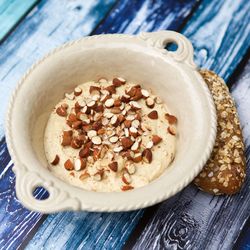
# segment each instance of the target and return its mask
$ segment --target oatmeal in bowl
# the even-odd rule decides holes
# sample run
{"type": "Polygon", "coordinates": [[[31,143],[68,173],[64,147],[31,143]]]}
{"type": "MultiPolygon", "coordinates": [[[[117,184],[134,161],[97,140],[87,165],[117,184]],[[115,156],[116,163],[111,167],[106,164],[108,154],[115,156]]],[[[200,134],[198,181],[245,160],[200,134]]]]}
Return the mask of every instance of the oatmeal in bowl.
{"type": "Polygon", "coordinates": [[[174,159],[176,147],[176,128],[177,118],[169,112],[167,106],[152,90],[142,88],[140,84],[128,82],[120,76],[110,81],[103,78],[96,82],[86,82],[77,86],[72,93],[66,93],[64,98],[56,105],[50,116],[46,127],[44,141],[45,152],[47,159],[50,163],[49,169],[57,177],[68,183],[90,191],[104,192],[125,191],[144,186],[160,176],[174,159]]]}

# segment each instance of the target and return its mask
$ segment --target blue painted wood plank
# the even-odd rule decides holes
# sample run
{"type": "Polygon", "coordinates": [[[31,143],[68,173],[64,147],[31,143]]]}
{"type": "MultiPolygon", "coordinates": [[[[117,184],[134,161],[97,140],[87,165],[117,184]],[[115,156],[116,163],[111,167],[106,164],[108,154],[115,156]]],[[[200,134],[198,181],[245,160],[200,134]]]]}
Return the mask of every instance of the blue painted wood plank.
{"type": "MultiPolygon", "coordinates": [[[[246,189],[249,193],[250,175],[250,167],[249,169],[250,163],[250,114],[249,110],[250,104],[250,58],[247,64],[234,85],[233,84],[232,90],[232,94],[237,104],[237,108],[241,119],[242,129],[243,127],[243,132],[247,148],[246,149],[248,164],[247,180],[245,185],[247,185],[246,189]]],[[[245,227],[242,223],[242,232],[237,242],[236,241],[235,249],[240,249],[245,250],[250,249],[250,218],[249,218],[245,227]]],[[[248,196],[247,201],[242,202],[242,209],[246,209],[246,213],[247,211],[250,215],[250,199],[248,196]]]]}
{"type": "Polygon", "coordinates": [[[39,0],[21,0],[23,1],[17,0],[1,0],[0,3],[0,43],[6,36],[17,24],[29,11],[38,1],[39,0]]]}
{"type": "MultiPolygon", "coordinates": [[[[203,245],[198,241],[207,238],[210,231],[210,238],[214,239],[215,235],[213,229],[213,218],[223,214],[223,209],[229,209],[229,203],[223,204],[224,198],[212,198],[212,196],[199,192],[191,186],[183,192],[169,200],[163,203],[157,213],[159,215],[152,220],[146,230],[148,234],[139,240],[136,246],[139,249],[159,248],[164,247],[159,242],[165,243],[167,247],[175,247],[178,242],[180,247],[185,248],[187,243],[191,250],[194,245],[194,240],[196,240],[197,248],[203,245]],[[151,245],[144,245],[151,240],[151,245]],[[210,221],[209,227],[205,224],[210,221]]],[[[207,2],[201,6],[190,21],[187,27],[194,27],[193,31],[187,28],[183,32],[193,40],[195,47],[199,48],[199,42],[207,41],[206,32],[217,24],[218,20],[224,20],[223,27],[230,29],[232,23],[224,18],[224,10],[230,7],[231,15],[236,12],[244,5],[243,1],[235,3],[231,1],[224,2],[207,2]],[[203,30],[197,29],[198,23],[207,24],[207,30],[203,30]],[[212,14],[208,17],[207,9],[212,14]],[[195,41],[194,37],[199,37],[199,40],[195,41]],[[216,7],[220,3],[219,8],[216,7]]],[[[126,13],[129,13],[129,7],[114,11],[107,19],[107,31],[106,28],[106,20],[95,32],[99,33],[116,32],[122,32],[126,33],[131,32],[137,33],[147,27],[147,31],[158,29],[155,23],[151,21],[151,26],[147,26],[146,20],[148,19],[144,12],[146,6],[150,6],[151,15],[158,11],[147,2],[139,5],[143,15],[139,11],[135,11],[136,15],[135,20],[129,16],[119,26],[117,21],[121,15],[126,17],[126,13]]],[[[52,240],[65,241],[69,243],[63,247],[68,249],[73,241],[73,236],[82,227],[82,223],[71,224],[71,234],[66,235],[66,239],[61,228],[65,221],[74,219],[74,213],[69,213],[66,219],[59,221],[58,214],[54,219],[56,223],[52,224],[45,221],[40,229],[28,246],[30,250],[34,245],[39,248],[53,248],[52,240]],[[48,239],[49,234],[42,234],[46,228],[50,232],[57,231],[56,235],[61,235],[60,238],[52,236],[48,239]]],[[[217,63],[220,59],[218,53],[219,48],[226,54],[228,48],[234,56],[237,54],[238,61],[245,55],[247,39],[244,33],[238,41],[240,46],[236,47],[228,41],[233,40],[235,35],[217,28],[217,36],[211,36],[210,43],[216,45],[216,51],[212,45],[209,52],[217,63]],[[225,40],[229,42],[224,43],[225,40]]],[[[248,31],[247,18],[248,5],[245,5],[245,17],[240,23],[237,19],[233,25],[243,25],[242,30],[248,31]]],[[[237,61],[230,60],[230,65],[224,63],[224,67],[232,74],[237,65],[237,61]]],[[[234,236],[240,227],[240,223],[236,221],[235,226],[227,235],[230,244],[233,244],[229,236],[234,236]]],[[[81,238],[84,243],[82,247],[92,242],[92,246],[98,246],[94,243],[99,236],[95,234],[86,242],[83,234],[81,238]]],[[[234,204],[231,213],[235,214],[234,210],[240,210],[240,204],[241,200],[233,200],[234,204]]],[[[220,231],[225,226],[221,220],[217,225],[220,231]]],[[[199,56],[200,48],[196,52],[196,62],[203,58],[199,56]]],[[[114,226],[106,230],[120,231],[118,227],[114,226]]],[[[207,62],[210,58],[208,55],[207,60],[203,61],[202,65],[207,66],[207,62]]],[[[123,244],[115,245],[115,248],[121,248],[123,244]]],[[[160,23],[158,23],[159,26],[167,28],[160,23]]],[[[122,216],[119,221],[125,219],[122,216]]],[[[127,221],[124,221],[124,225],[127,225],[127,221]]],[[[163,22],[166,20],[162,18],[163,22]]]]}
{"type": "MultiPolygon", "coordinates": [[[[142,211],[140,210],[129,213],[114,213],[110,214],[102,213],[72,213],[74,212],[62,213],[48,216],[32,240],[31,240],[26,249],[38,248],[53,249],[88,249],[91,247],[95,249],[118,249],[122,248],[128,237],[142,215],[142,211]],[[77,215],[77,220],[74,219],[77,215]]],[[[135,11],[139,17],[136,22],[139,27],[145,22],[145,18],[151,16],[155,13],[155,17],[158,21],[158,25],[164,24],[164,28],[170,27],[177,29],[181,26],[180,18],[183,21],[197,2],[196,1],[188,2],[187,0],[185,6],[182,1],[169,1],[169,5],[164,1],[121,1],[110,14],[113,16],[113,22],[111,22],[108,16],[109,24],[105,25],[101,25],[102,29],[97,28],[95,32],[100,33],[101,30],[107,34],[110,30],[110,22],[117,26],[117,17],[122,15],[123,19],[120,20],[121,24],[124,28],[127,24],[127,29],[135,24],[129,13],[129,9],[135,11]],[[171,18],[165,18],[170,15],[171,12],[171,18]],[[179,22],[175,22],[175,19],[179,19],[179,22]],[[185,10],[180,11],[181,7],[185,10]],[[173,18],[175,14],[177,18],[173,18]],[[117,13],[115,16],[112,13],[117,13]]],[[[156,22],[150,22],[152,23],[146,27],[150,31],[156,28],[156,22]]]]}
{"type": "MultiPolygon", "coordinates": [[[[249,121],[250,93],[246,94],[246,89],[250,90],[250,82],[248,78],[243,84],[245,88],[237,91],[241,97],[236,99],[239,111],[240,119],[242,124],[246,146],[246,153],[248,169],[247,178],[242,190],[239,194],[232,196],[225,196],[217,197],[198,191],[193,185],[189,185],[186,189],[170,199],[162,203],[157,211],[148,224],[135,244],[134,249],[166,248],[199,249],[232,249],[245,221],[249,216],[250,194],[249,190],[250,182],[249,172],[250,164],[250,132],[249,121]]],[[[239,61],[241,61],[250,46],[249,34],[250,30],[250,2],[242,0],[238,1],[228,0],[230,1],[206,1],[201,4],[183,30],[183,33],[190,38],[195,48],[195,61],[204,68],[209,68],[214,70],[227,80],[236,68],[239,61]]],[[[237,93],[234,90],[233,95],[237,93]]]]}
{"type": "MultiPolygon", "coordinates": [[[[21,244],[30,232],[40,220],[42,215],[38,213],[31,212],[23,208],[15,196],[15,191],[14,187],[15,181],[15,177],[12,171],[12,163],[9,156],[3,136],[3,118],[6,111],[7,101],[10,93],[21,76],[31,65],[48,51],[67,40],[79,38],[89,33],[103,18],[115,2],[114,0],[96,1],[89,0],[83,1],[79,0],[71,1],[64,0],[60,1],[52,0],[47,2],[43,1],[29,14],[17,28],[4,42],[0,47],[0,123],[0,162],[0,249],[17,249],[21,244]]],[[[38,190],[38,197],[44,196],[43,190],[38,190]]]]}

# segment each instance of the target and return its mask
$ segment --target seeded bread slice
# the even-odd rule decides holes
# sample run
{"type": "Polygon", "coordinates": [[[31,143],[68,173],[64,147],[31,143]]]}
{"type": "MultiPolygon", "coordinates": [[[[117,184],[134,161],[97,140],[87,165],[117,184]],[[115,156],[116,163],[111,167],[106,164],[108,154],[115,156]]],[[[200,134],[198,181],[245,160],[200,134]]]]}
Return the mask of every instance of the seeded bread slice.
{"type": "Polygon", "coordinates": [[[217,125],[217,135],[214,148],[210,158],[199,175],[195,178],[194,183],[203,191],[217,195],[224,194],[233,194],[239,191],[244,181],[246,174],[245,172],[246,168],[246,163],[244,153],[244,147],[241,129],[236,109],[235,104],[223,79],[211,71],[205,70],[201,70],[200,73],[207,84],[213,96],[214,101],[217,113],[218,124],[217,125]]]}

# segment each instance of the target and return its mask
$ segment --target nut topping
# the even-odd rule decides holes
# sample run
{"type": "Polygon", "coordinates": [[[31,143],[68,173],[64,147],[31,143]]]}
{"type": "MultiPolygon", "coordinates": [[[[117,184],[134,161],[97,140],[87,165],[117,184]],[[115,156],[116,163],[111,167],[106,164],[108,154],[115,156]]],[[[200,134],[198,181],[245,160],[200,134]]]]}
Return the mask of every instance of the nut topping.
{"type": "MultiPolygon", "coordinates": [[[[152,131],[160,131],[169,125],[168,132],[172,135],[176,135],[176,128],[172,125],[177,122],[177,118],[169,114],[163,109],[163,105],[159,105],[160,101],[148,90],[142,89],[140,85],[133,85],[126,83],[125,79],[117,77],[113,79],[111,84],[105,79],[100,79],[98,83],[92,83],[95,85],[78,85],[71,94],[65,94],[65,103],[59,104],[55,110],[56,114],[65,118],[60,120],[70,127],[70,131],[63,131],[62,136],[62,147],[71,146],[72,156],[63,164],[66,170],[71,171],[70,175],[83,181],[91,176],[91,181],[101,181],[110,178],[118,178],[121,183],[121,190],[126,191],[134,188],[131,184],[132,180],[131,175],[139,173],[134,180],[145,171],[150,174],[151,172],[143,169],[146,163],[151,163],[153,158],[153,153],[161,154],[162,150],[160,146],[156,147],[163,139],[152,131]],[[85,86],[89,86],[88,90],[90,95],[86,96],[85,86]],[[168,122],[165,126],[162,114],[164,114],[168,122]],[[154,120],[159,119],[159,121],[151,121],[150,119],[154,120]]],[[[61,159],[57,154],[50,165],[57,165],[61,159]]],[[[97,185],[94,191],[98,191],[100,185],[97,185]]],[[[70,152],[66,150],[63,157],[70,152]]],[[[153,166],[148,166],[150,171],[153,166]]],[[[88,181],[82,183],[88,185],[88,181]]],[[[165,142],[162,146],[166,146],[165,142]]]]}
{"type": "Polygon", "coordinates": [[[77,96],[81,95],[82,91],[83,90],[79,87],[76,87],[74,90],[74,95],[77,96]]]}
{"type": "Polygon", "coordinates": [[[65,108],[65,107],[61,105],[61,106],[56,109],[56,113],[60,116],[64,117],[67,116],[67,108],[65,108]]]}
{"type": "Polygon", "coordinates": [[[147,106],[147,107],[152,108],[154,108],[155,102],[153,98],[149,97],[148,97],[145,102],[147,106]]]}
{"type": "Polygon", "coordinates": [[[129,149],[133,144],[133,140],[132,142],[131,138],[127,137],[125,137],[121,139],[121,142],[124,149],[129,149]]]}
{"type": "Polygon", "coordinates": [[[113,81],[113,85],[116,87],[120,87],[120,86],[125,84],[126,82],[126,80],[122,78],[114,78],[113,81]]]}
{"type": "Polygon", "coordinates": [[[153,144],[155,145],[159,144],[162,140],[162,138],[157,135],[153,135],[152,138],[153,144]]]}
{"type": "Polygon", "coordinates": [[[156,110],[154,110],[152,111],[148,114],[148,116],[151,120],[152,119],[158,119],[158,112],[156,110]]]}
{"type": "Polygon", "coordinates": [[[165,117],[168,121],[170,125],[177,123],[177,118],[174,116],[167,113],[166,115],[165,113],[165,117]]]}
{"type": "Polygon", "coordinates": [[[60,159],[58,155],[56,155],[54,159],[51,163],[53,165],[57,165],[59,163],[60,159]]]}
{"type": "Polygon", "coordinates": [[[64,166],[66,170],[70,171],[74,169],[74,165],[70,159],[68,159],[64,164],[64,166]]]}
{"type": "Polygon", "coordinates": [[[168,130],[168,132],[172,135],[176,135],[176,128],[173,126],[169,126],[167,130],[168,130]]]}
{"type": "Polygon", "coordinates": [[[113,172],[117,172],[118,168],[118,164],[115,160],[115,162],[111,162],[108,166],[113,172]]]}
{"type": "Polygon", "coordinates": [[[75,160],[74,163],[74,169],[77,171],[83,170],[86,166],[86,159],[83,159],[79,158],[75,160]]]}
{"type": "Polygon", "coordinates": [[[105,106],[108,108],[112,107],[114,104],[114,99],[110,98],[111,99],[107,99],[105,102],[105,106]]]}
{"type": "Polygon", "coordinates": [[[102,141],[100,137],[99,136],[95,136],[91,138],[91,141],[94,143],[92,144],[99,145],[100,145],[102,141]]]}
{"type": "Polygon", "coordinates": [[[144,161],[147,163],[151,163],[152,161],[152,153],[151,149],[148,149],[148,148],[144,150],[142,154],[143,158],[143,162],[144,161]]]}

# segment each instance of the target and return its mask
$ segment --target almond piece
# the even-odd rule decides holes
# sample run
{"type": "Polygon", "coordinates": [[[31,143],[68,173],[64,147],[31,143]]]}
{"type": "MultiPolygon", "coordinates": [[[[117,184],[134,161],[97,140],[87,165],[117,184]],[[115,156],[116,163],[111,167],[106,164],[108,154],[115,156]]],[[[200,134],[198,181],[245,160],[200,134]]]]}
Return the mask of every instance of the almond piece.
{"type": "Polygon", "coordinates": [[[74,169],[77,171],[83,170],[86,166],[86,159],[83,159],[79,158],[75,160],[74,163],[74,169]]]}
{"type": "Polygon", "coordinates": [[[113,163],[112,161],[109,165],[108,163],[108,167],[114,172],[117,172],[118,168],[118,164],[115,160],[113,163]]]}
{"type": "Polygon", "coordinates": [[[88,102],[87,105],[89,108],[92,108],[96,106],[96,101],[92,100],[88,102]]]}
{"type": "Polygon", "coordinates": [[[63,146],[67,146],[71,144],[71,143],[73,132],[74,131],[71,130],[67,131],[63,131],[62,140],[61,145],[63,146]]]}
{"type": "Polygon", "coordinates": [[[119,139],[118,136],[113,136],[109,138],[109,141],[112,143],[116,143],[118,140],[119,139]]]}
{"type": "Polygon", "coordinates": [[[138,130],[134,127],[130,127],[129,130],[130,135],[134,137],[135,138],[136,138],[138,134],[138,130]]]}
{"type": "Polygon", "coordinates": [[[90,94],[93,95],[98,95],[99,94],[100,96],[100,92],[101,88],[97,86],[90,86],[89,91],[90,94]]]}
{"type": "Polygon", "coordinates": [[[98,105],[93,109],[97,112],[100,113],[104,111],[104,107],[101,103],[100,105],[98,105]]]}
{"type": "Polygon", "coordinates": [[[151,149],[154,145],[153,141],[149,141],[146,146],[146,148],[151,149]]]}
{"type": "Polygon", "coordinates": [[[89,119],[87,114],[86,114],[82,112],[78,112],[77,115],[76,114],[78,120],[85,121],[89,119]]]}
{"type": "Polygon", "coordinates": [[[125,165],[127,166],[125,167],[128,172],[130,175],[134,174],[136,170],[134,164],[129,163],[125,165]]]}
{"type": "Polygon", "coordinates": [[[130,185],[125,185],[127,186],[122,186],[121,189],[123,191],[128,191],[134,189],[134,187],[130,185]]]}
{"type": "Polygon", "coordinates": [[[126,184],[127,184],[127,185],[131,183],[132,180],[131,179],[130,175],[128,173],[124,173],[122,177],[122,181],[126,184]]]}
{"type": "Polygon", "coordinates": [[[134,111],[139,110],[141,109],[141,108],[140,104],[138,102],[134,101],[130,101],[129,103],[131,107],[131,110],[136,110],[134,111]]]}
{"type": "Polygon", "coordinates": [[[138,141],[135,141],[131,148],[132,151],[136,151],[139,147],[139,145],[138,141]]]}
{"type": "Polygon", "coordinates": [[[115,87],[119,87],[125,84],[126,82],[126,80],[122,78],[118,77],[119,78],[114,78],[112,82],[115,87]]]}
{"type": "Polygon", "coordinates": [[[96,130],[91,130],[87,132],[87,136],[91,139],[93,137],[97,135],[97,134],[96,130]]]}
{"type": "Polygon", "coordinates": [[[136,153],[133,158],[133,161],[136,163],[141,162],[143,158],[141,153],[136,153]]]}
{"type": "Polygon", "coordinates": [[[94,148],[93,151],[93,157],[95,161],[100,158],[100,156],[101,150],[98,148],[94,148]]]}
{"type": "Polygon", "coordinates": [[[56,113],[60,116],[64,117],[67,116],[67,109],[61,105],[62,106],[60,106],[56,109],[56,113]]]}
{"type": "Polygon", "coordinates": [[[102,137],[96,136],[95,136],[91,138],[92,143],[96,145],[100,145],[102,141],[101,138],[102,137]]]}
{"type": "Polygon", "coordinates": [[[93,178],[95,179],[93,180],[100,181],[101,181],[103,177],[104,171],[103,170],[99,170],[96,174],[94,174],[93,178]]]}
{"type": "Polygon", "coordinates": [[[75,97],[73,93],[70,94],[66,93],[65,92],[65,97],[69,100],[74,100],[75,97]]]}
{"type": "Polygon", "coordinates": [[[121,139],[121,143],[123,147],[125,150],[130,148],[133,144],[133,140],[132,142],[131,138],[127,137],[125,137],[121,139]]]}
{"type": "Polygon", "coordinates": [[[156,110],[154,110],[152,111],[148,114],[148,116],[151,120],[152,119],[158,119],[158,112],[156,110]]]}
{"type": "Polygon", "coordinates": [[[143,161],[147,163],[151,163],[152,161],[152,153],[151,149],[147,149],[149,148],[145,149],[142,153],[143,161]]]}
{"type": "Polygon", "coordinates": [[[70,159],[68,159],[64,164],[65,169],[69,171],[74,170],[74,165],[70,159]]]}
{"type": "Polygon", "coordinates": [[[100,102],[105,103],[106,101],[106,100],[110,99],[111,96],[108,94],[109,95],[104,95],[100,98],[100,102]]]}
{"type": "Polygon", "coordinates": [[[166,115],[165,113],[165,117],[168,121],[170,125],[177,123],[177,118],[174,116],[167,113],[166,115]]]}
{"type": "Polygon", "coordinates": [[[114,114],[118,114],[122,112],[121,111],[119,107],[114,107],[109,110],[114,114]]]}
{"type": "Polygon", "coordinates": [[[72,113],[71,112],[68,116],[67,120],[71,122],[75,122],[78,121],[77,115],[76,115],[72,113]]]}
{"type": "MultiPolygon", "coordinates": [[[[120,99],[116,99],[114,102],[114,106],[117,107],[120,107],[122,103],[120,99]]],[[[119,108],[119,109],[120,109],[121,108],[119,108]]]]}
{"type": "Polygon", "coordinates": [[[116,92],[116,87],[114,85],[110,85],[106,87],[103,89],[106,90],[110,93],[108,94],[115,94],[116,92]]]}
{"type": "Polygon", "coordinates": [[[82,145],[82,142],[76,138],[73,138],[71,142],[71,147],[75,149],[79,149],[82,145]]]}
{"type": "Polygon", "coordinates": [[[117,116],[115,115],[111,118],[110,123],[115,127],[119,125],[119,121],[117,116]]]}
{"type": "Polygon", "coordinates": [[[82,112],[89,115],[91,112],[91,108],[87,106],[85,106],[82,108],[82,112]]]}
{"type": "Polygon", "coordinates": [[[136,88],[136,92],[134,96],[130,98],[132,99],[130,100],[136,101],[140,100],[142,97],[141,88],[136,88]]]}
{"type": "Polygon", "coordinates": [[[131,88],[126,91],[126,94],[130,96],[131,97],[135,96],[137,91],[137,86],[132,86],[131,88]]]}
{"type": "Polygon", "coordinates": [[[155,102],[153,98],[149,97],[148,97],[145,102],[147,107],[149,108],[153,108],[155,104],[155,102]]]}
{"type": "Polygon", "coordinates": [[[77,96],[81,95],[82,91],[83,90],[79,87],[76,87],[74,90],[74,95],[77,96]]]}
{"type": "Polygon", "coordinates": [[[112,98],[108,99],[105,101],[105,105],[108,109],[109,108],[113,107],[114,103],[114,99],[112,98]]]}
{"type": "Polygon", "coordinates": [[[125,118],[124,115],[120,114],[119,113],[118,118],[120,125],[123,121],[124,123],[125,118]]]}
{"type": "Polygon", "coordinates": [[[129,129],[128,128],[124,128],[125,137],[129,137],[129,129]]]}
{"type": "Polygon", "coordinates": [[[105,134],[105,130],[106,129],[102,128],[98,130],[97,133],[98,135],[102,135],[105,134]]]}
{"type": "Polygon", "coordinates": [[[53,165],[57,165],[59,163],[60,159],[58,155],[56,155],[54,159],[51,163],[53,165]]]}
{"type": "Polygon", "coordinates": [[[162,138],[157,135],[153,135],[152,138],[153,144],[155,145],[159,144],[162,140],[162,138]]]}
{"type": "Polygon", "coordinates": [[[121,97],[121,101],[124,103],[129,103],[130,99],[130,96],[125,94],[126,95],[122,95],[121,97]]]}
{"type": "Polygon", "coordinates": [[[100,98],[100,94],[95,94],[97,95],[94,95],[91,97],[92,101],[98,101],[100,98]]]}
{"type": "Polygon", "coordinates": [[[131,120],[126,120],[125,119],[124,124],[126,128],[130,128],[132,124],[131,120]]]}
{"type": "Polygon", "coordinates": [[[123,149],[123,147],[121,146],[117,147],[116,147],[112,150],[116,153],[118,153],[122,151],[123,149]]]}
{"type": "Polygon", "coordinates": [[[88,147],[85,143],[85,145],[79,152],[79,156],[82,158],[87,158],[90,154],[90,147],[88,147]]]}
{"type": "Polygon", "coordinates": [[[74,129],[78,129],[82,126],[82,122],[80,121],[76,121],[72,123],[72,128],[74,129]]]}
{"type": "Polygon", "coordinates": [[[173,126],[169,126],[167,130],[168,130],[168,132],[172,135],[176,135],[176,128],[173,126]]]}
{"type": "Polygon", "coordinates": [[[131,124],[132,126],[133,127],[134,127],[138,129],[140,125],[140,121],[138,120],[133,120],[131,124]]]}
{"type": "Polygon", "coordinates": [[[147,90],[143,89],[141,89],[141,91],[143,98],[148,98],[150,94],[149,93],[147,90]]]}
{"type": "Polygon", "coordinates": [[[99,121],[94,122],[92,126],[92,129],[97,131],[102,128],[102,124],[101,120],[97,120],[99,121]]]}
{"type": "Polygon", "coordinates": [[[126,117],[126,121],[127,120],[131,121],[135,119],[135,115],[130,114],[126,117]]]}
{"type": "Polygon", "coordinates": [[[102,120],[102,124],[103,126],[107,126],[109,123],[109,122],[108,118],[104,117],[102,120]]]}
{"type": "Polygon", "coordinates": [[[83,181],[84,180],[88,178],[89,176],[90,178],[90,174],[86,172],[82,174],[79,176],[79,179],[83,181]]]}

